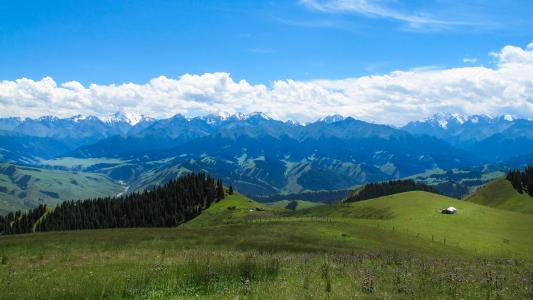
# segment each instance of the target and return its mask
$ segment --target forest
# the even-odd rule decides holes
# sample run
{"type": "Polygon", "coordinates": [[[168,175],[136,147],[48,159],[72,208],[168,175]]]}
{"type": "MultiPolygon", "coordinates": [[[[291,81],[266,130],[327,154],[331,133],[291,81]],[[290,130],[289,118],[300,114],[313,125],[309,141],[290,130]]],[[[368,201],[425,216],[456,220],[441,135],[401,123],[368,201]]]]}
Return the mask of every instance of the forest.
{"type": "Polygon", "coordinates": [[[224,188],[221,180],[217,180],[203,173],[192,173],[173,180],[162,186],[136,193],[133,193],[118,197],[109,197],[76,201],[66,201],[51,209],[45,205],[41,205],[26,212],[19,211],[0,217],[0,234],[10,234],[27,233],[37,231],[51,231],[138,227],[173,227],[185,222],[199,215],[201,211],[209,207],[213,202],[217,202],[224,198],[224,188]]]}
{"type": "Polygon", "coordinates": [[[377,183],[371,183],[366,185],[362,188],[354,191],[344,202],[354,202],[366,200],[370,199],[394,194],[399,193],[413,191],[424,191],[434,193],[438,193],[435,189],[425,184],[417,183],[413,180],[393,180],[377,183]]]}
{"type": "Polygon", "coordinates": [[[526,193],[533,197],[533,166],[527,166],[524,171],[516,170],[512,170],[507,173],[506,179],[510,181],[514,189],[521,193],[521,194],[526,193]]]}

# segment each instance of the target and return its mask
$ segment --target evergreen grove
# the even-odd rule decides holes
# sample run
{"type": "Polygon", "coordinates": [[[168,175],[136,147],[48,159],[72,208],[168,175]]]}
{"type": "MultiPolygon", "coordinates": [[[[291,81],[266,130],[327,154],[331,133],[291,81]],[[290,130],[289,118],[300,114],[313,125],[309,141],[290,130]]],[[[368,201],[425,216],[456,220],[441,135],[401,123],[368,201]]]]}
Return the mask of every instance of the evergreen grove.
{"type": "Polygon", "coordinates": [[[521,193],[526,193],[533,197],[533,166],[527,166],[524,171],[512,170],[507,174],[506,179],[510,181],[514,189],[521,193]]]}
{"type": "Polygon", "coordinates": [[[199,215],[201,211],[209,207],[213,202],[217,202],[224,198],[224,188],[221,180],[216,181],[211,177],[203,173],[192,173],[173,180],[162,186],[140,192],[117,197],[109,197],[77,201],[65,201],[52,210],[43,205],[37,207],[26,212],[9,213],[6,217],[0,216],[0,234],[9,234],[26,233],[36,231],[51,231],[134,227],[173,227],[185,222],[199,215]]]}

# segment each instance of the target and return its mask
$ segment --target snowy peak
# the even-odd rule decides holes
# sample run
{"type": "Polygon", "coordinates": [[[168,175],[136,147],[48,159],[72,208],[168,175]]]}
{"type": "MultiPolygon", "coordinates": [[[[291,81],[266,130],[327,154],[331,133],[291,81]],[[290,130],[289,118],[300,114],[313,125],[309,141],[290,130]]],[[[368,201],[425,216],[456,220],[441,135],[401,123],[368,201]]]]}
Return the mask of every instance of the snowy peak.
{"type": "Polygon", "coordinates": [[[225,121],[242,121],[252,119],[258,119],[271,120],[273,119],[264,113],[260,112],[254,112],[249,114],[239,113],[232,114],[227,112],[220,112],[217,114],[210,114],[202,116],[197,118],[205,121],[209,124],[213,125],[214,124],[218,124],[225,121]]]}
{"type": "Polygon", "coordinates": [[[149,118],[148,118],[141,114],[138,114],[130,112],[118,112],[116,113],[111,115],[100,117],[100,121],[101,120],[106,123],[126,123],[132,126],[134,126],[139,123],[143,121],[150,121],[153,119],[149,118]]]}
{"type": "Polygon", "coordinates": [[[100,119],[94,116],[78,115],[76,115],[69,118],[67,119],[73,122],[77,123],[85,121],[101,121],[100,119]]]}
{"type": "Polygon", "coordinates": [[[59,118],[55,116],[49,115],[45,116],[43,116],[36,119],[36,121],[43,122],[51,122],[59,120],[59,118]]]}
{"type": "Polygon", "coordinates": [[[511,115],[507,114],[501,117],[506,121],[511,122],[515,120],[513,116],[511,115]]]}
{"type": "Polygon", "coordinates": [[[240,114],[240,120],[245,120],[255,118],[263,119],[267,120],[271,120],[273,119],[266,114],[262,112],[254,112],[246,115],[240,114]]]}
{"type": "MultiPolygon", "coordinates": [[[[434,115],[421,121],[412,122],[407,125],[414,124],[423,125],[423,124],[434,127],[440,128],[444,130],[448,130],[453,127],[460,127],[468,124],[489,123],[494,121],[496,119],[487,114],[475,115],[466,115],[455,113],[438,113],[434,115]]],[[[510,117],[512,121],[512,118],[510,115],[506,120],[510,117]]]]}
{"type": "Polygon", "coordinates": [[[345,120],[347,118],[339,114],[335,114],[333,115],[329,115],[325,117],[319,119],[320,122],[324,122],[325,123],[330,124],[345,120]]]}
{"type": "Polygon", "coordinates": [[[451,114],[452,113],[437,113],[431,117],[424,120],[419,123],[427,123],[437,127],[439,127],[443,129],[448,129],[449,125],[452,124],[457,124],[461,125],[468,121],[469,117],[467,116],[455,113],[451,114]]]}
{"type": "Polygon", "coordinates": [[[510,115],[504,115],[495,117],[485,114],[466,116],[458,114],[448,114],[440,113],[422,121],[410,122],[401,129],[413,134],[422,134],[444,139],[453,145],[465,149],[482,140],[497,134],[503,134],[505,131],[505,136],[516,136],[508,131],[513,128],[518,131],[521,125],[528,128],[533,125],[532,123],[524,119],[516,118],[510,115]]]}

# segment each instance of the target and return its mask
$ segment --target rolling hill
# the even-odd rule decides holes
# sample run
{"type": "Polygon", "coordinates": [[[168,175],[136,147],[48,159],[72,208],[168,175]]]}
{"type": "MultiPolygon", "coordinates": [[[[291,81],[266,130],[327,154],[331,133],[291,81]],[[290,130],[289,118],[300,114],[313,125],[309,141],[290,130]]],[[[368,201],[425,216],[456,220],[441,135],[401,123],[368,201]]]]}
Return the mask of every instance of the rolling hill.
{"type": "Polygon", "coordinates": [[[530,251],[533,247],[533,239],[525,228],[533,228],[533,217],[527,214],[506,211],[431,193],[417,191],[397,194],[349,204],[339,204],[312,208],[296,213],[304,216],[338,218],[361,225],[372,225],[390,228],[394,226],[395,230],[413,235],[419,235],[421,243],[426,243],[434,241],[446,242],[450,245],[454,245],[472,253],[490,253],[498,255],[512,255],[531,256],[530,251]],[[453,205],[459,211],[454,215],[441,215],[440,210],[453,205]]]}
{"type": "MultiPolygon", "coordinates": [[[[362,247],[386,248],[390,245],[402,245],[401,239],[410,239],[409,244],[403,247],[422,252],[434,246],[442,247],[444,252],[449,251],[460,253],[528,257],[533,258],[530,251],[533,247],[533,239],[525,228],[533,228],[533,219],[532,215],[506,211],[423,191],[413,191],[352,203],[323,204],[302,209],[287,215],[287,210],[275,205],[264,205],[237,194],[226,199],[212,206],[195,219],[185,225],[186,228],[248,223],[251,227],[266,223],[273,225],[271,229],[261,229],[271,231],[273,235],[282,223],[297,231],[300,226],[313,226],[316,230],[316,237],[338,239],[333,232],[340,234],[345,230],[350,239],[357,240],[362,247]],[[443,215],[439,211],[452,205],[459,210],[456,215],[443,215]],[[371,235],[361,234],[365,231],[371,231],[371,235]],[[327,230],[321,226],[330,227],[327,230]]],[[[398,246],[397,251],[403,246],[398,246]]]]}
{"type": "Polygon", "coordinates": [[[533,197],[531,197],[526,193],[520,194],[514,189],[509,181],[504,178],[502,178],[491,182],[483,186],[475,193],[465,199],[467,201],[500,209],[526,213],[533,214],[533,197]]]}

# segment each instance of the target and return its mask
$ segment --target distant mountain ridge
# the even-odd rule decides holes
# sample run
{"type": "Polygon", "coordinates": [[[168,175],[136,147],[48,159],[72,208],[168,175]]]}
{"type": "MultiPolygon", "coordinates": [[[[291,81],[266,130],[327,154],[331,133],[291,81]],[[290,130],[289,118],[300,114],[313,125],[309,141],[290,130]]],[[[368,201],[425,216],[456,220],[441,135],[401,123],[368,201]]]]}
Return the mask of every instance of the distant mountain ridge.
{"type": "MultiPolygon", "coordinates": [[[[163,149],[170,149],[192,140],[216,134],[224,137],[233,138],[240,136],[256,137],[267,136],[278,138],[285,136],[300,142],[309,138],[322,139],[334,137],[344,139],[378,137],[386,139],[393,135],[397,137],[407,133],[414,135],[428,135],[445,141],[455,147],[471,153],[482,160],[493,162],[508,160],[514,157],[533,154],[533,121],[514,118],[509,115],[494,117],[483,115],[437,114],[427,119],[408,123],[398,130],[386,125],[374,124],[339,115],[331,115],[306,124],[289,121],[285,122],[273,119],[262,113],[242,114],[213,114],[191,118],[179,114],[167,119],[155,119],[132,113],[119,112],[112,115],[101,117],[79,115],[67,118],[48,116],[35,119],[27,118],[0,118],[0,132],[5,144],[19,144],[22,136],[46,138],[51,145],[46,145],[46,140],[41,140],[41,148],[55,149],[49,153],[36,152],[32,156],[53,157],[65,155],[83,157],[118,156],[163,149]]],[[[23,144],[15,152],[31,156],[32,146],[23,144]]]]}
{"type": "Polygon", "coordinates": [[[240,192],[250,195],[268,195],[349,189],[364,183],[403,178],[431,170],[460,169],[499,161],[528,160],[533,154],[531,121],[504,117],[441,115],[422,121],[411,123],[402,128],[370,123],[338,115],[329,116],[307,124],[273,119],[262,113],[244,114],[214,114],[191,118],[180,115],[157,120],[135,115],[119,113],[104,119],[78,116],[63,119],[52,117],[34,119],[0,118],[0,160],[48,168],[40,159],[64,158],[68,161],[84,160],[92,162],[90,168],[72,169],[105,174],[114,180],[121,180],[133,191],[157,185],[189,172],[204,171],[234,185],[240,192]]]}
{"type": "Polygon", "coordinates": [[[469,143],[473,143],[501,132],[512,126],[518,120],[524,119],[516,119],[509,115],[494,117],[487,115],[473,115],[469,116],[460,114],[440,113],[423,120],[410,122],[401,128],[413,134],[425,134],[441,138],[448,139],[451,144],[469,143]]]}
{"type": "Polygon", "coordinates": [[[155,120],[147,117],[121,113],[102,118],[91,116],[83,116],[79,115],[67,118],[60,118],[53,116],[46,116],[34,119],[28,118],[4,118],[0,119],[0,131],[7,132],[14,134],[43,138],[51,138],[63,144],[66,152],[70,149],[74,149],[80,146],[94,143],[105,138],[117,135],[125,135],[132,131],[138,130],[152,124],[155,120]]]}
{"type": "Polygon", "coordinates": [[[436,137],[445,140],[454,146],[467,151],[488,162],[498,162],[533,153],[533,121],[525,119],[515,118],[509,115],[494,117],[486,115],[478,115],[466,116],[458,114],[437,114],[432,117],[421,121],[411,122],[400,128],[413,134],[423,134],[436,137]]]}

